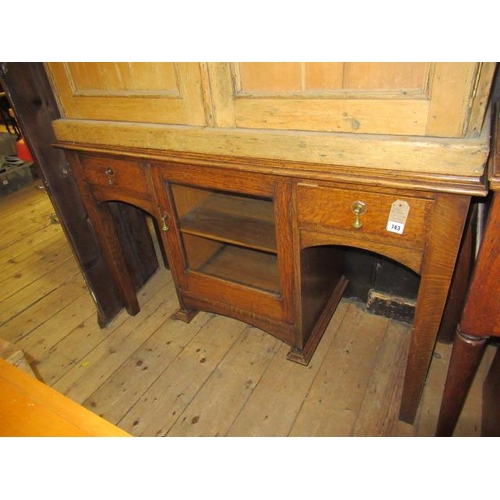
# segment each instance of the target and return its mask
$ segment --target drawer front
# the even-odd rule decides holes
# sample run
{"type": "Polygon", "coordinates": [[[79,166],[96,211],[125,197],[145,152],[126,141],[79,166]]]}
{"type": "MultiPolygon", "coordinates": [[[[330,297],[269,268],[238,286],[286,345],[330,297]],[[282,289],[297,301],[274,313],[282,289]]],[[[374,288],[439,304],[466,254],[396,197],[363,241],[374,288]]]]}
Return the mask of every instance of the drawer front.
{"type": "Polygon", "coordinates": [[[145,169],[140,163],[124,160],[81,156],[80,159],[86,181],[92,185],[104,188],[118,189],[121,191],[127,191],[139,194],[143,196],[148,196],[148,186],[145,173],[145,169]]]}
{"type": "Polygon", "coordinates": [[[348,231],[353,235],[372,235],[378,239],[382,237],[397,244],[406,241],[424,242],[426,236],[429,218],[434,200],[407,196],[403,193],[394,194],[380,193],[370,191],[343,189],[325,186],[303,184],[299,183],[296,187],[296,205],[299,227],[311,227],[319,231],[322,227],[327,230],[348,231]],[[358,210],[360,215],[355,216],[358,210]]]}

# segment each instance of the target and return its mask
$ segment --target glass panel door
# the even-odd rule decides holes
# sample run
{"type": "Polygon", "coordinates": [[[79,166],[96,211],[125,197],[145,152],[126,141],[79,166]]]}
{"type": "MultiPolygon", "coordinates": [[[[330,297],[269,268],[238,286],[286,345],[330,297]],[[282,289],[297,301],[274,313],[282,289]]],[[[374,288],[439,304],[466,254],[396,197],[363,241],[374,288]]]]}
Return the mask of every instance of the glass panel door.
{"type": "Polygon", "coordinates": [[[276,233],[273,198],[237,194],[219,190],[199,188],[177,184],[171,184],[171,191],[178,219],[178,225],[184,252],[185,266],[187,270],[205,274],[280,295],[280,288],[276,244],[276,233]]]}

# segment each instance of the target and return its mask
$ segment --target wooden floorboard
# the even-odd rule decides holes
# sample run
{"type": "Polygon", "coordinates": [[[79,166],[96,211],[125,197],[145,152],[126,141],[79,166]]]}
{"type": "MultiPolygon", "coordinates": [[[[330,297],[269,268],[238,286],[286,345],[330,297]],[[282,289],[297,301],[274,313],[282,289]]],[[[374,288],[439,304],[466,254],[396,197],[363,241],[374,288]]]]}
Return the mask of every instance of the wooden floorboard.
{"type": "MultiPolygon", "coordinates": [[[[162,266],[137,295],[142,309],[134,318],[123,311],[104,329],[99,328],[95,307],[61,227],[53,222],[53,209],[46,194],[30,186],[0,199],[0,336],[23,350],[38,375],[45,383],[135,436],[430,436],[434,435],[451,346],[437,343],[416,422],[413,426],[400,422],[397,417],[411,325],[368,314],[363,304],[342,299],[309,365],[305,367],[286,360],[288,347],[272,336],[237,320],[201,311],[189,324],[171,318],[178,305],[170,272],[162,266]]],[[[480,435],[481,385],[494,352],[488,348],[477,379],[468,398],[455,436],[476,436],[480,435]]]]}
{"type": "Polygon", "coordinates": [[[335,337],[348,307],[348,302],[342,302],[339,306],[322,339],[312,359],[307,367],[287,361],[286,357],[289,351],[289,347],[283,344],[269,365],[266,372],[259,383],[254,389],[246,404],[237,417],[228,432],[228,436],[264,436],[269,437],[288,436],[298,416],[304,403],[304,398],[308,393],[316,377],[329,346],[335,337]]]}
{"type": "MultiPolygon", "coordinates": [[[[355,423],[360,412],[367,387],[374,369],[381,343],[389,323],[388,319],[378,316],[368,316],[358,304],[350,303],[338,332],[331,344],[312,387],[307,395],[300,413],[291,431],[291,436],[351,436],[355,423]]],[[[371,417],[378,418],[378,414],[371,417]]]]}

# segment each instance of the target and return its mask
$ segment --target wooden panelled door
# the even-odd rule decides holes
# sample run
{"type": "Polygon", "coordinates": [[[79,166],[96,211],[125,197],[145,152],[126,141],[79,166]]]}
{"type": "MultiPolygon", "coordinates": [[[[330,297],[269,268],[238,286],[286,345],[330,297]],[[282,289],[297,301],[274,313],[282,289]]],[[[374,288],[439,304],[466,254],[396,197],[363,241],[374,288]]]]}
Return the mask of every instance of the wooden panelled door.
{"type": "Polygon", "coordinates": [[[202,81],[203,77],[202,66],[198,63],[110,62],[106,63],[78,62],[76,63],[47,63],[47,67],[57,88],[57,93],[65,117],[79,119],[122,121],[129,122],[203,126],[207,123],[202,81]]]}
{"type": "Polygon", "coordinates": [[[301,63],[297,62],[279,63],[213,63],[209,64],[210,83],[214,105],[216,126],[226,127],[337,132],[368,134],[388,134],[422,136],[460,137],[474,133],[467,130],[468,116],[481,63],[375,63],[301,63]]]}

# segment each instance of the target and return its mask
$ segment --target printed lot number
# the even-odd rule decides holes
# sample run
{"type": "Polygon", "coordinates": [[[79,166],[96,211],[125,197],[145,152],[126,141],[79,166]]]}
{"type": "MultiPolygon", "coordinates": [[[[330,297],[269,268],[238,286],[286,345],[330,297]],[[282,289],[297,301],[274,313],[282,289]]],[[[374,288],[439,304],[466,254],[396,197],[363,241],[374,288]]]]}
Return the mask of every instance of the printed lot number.
{"type": "Polygon", "coordinates": [[[386,229],[388,230],[386,231],[393,232],[399,234],[403,234],[404,230],[404,224],[389,221],[386,229]]]}
{"type": "Polygon", "coordinates": [[[408,202],[404,200],[397,200],[392,203],[386,228],[387,231],[392,232],[398,234],[403,234],[405,226],[408,216],[410,209],[408,202]]]}

